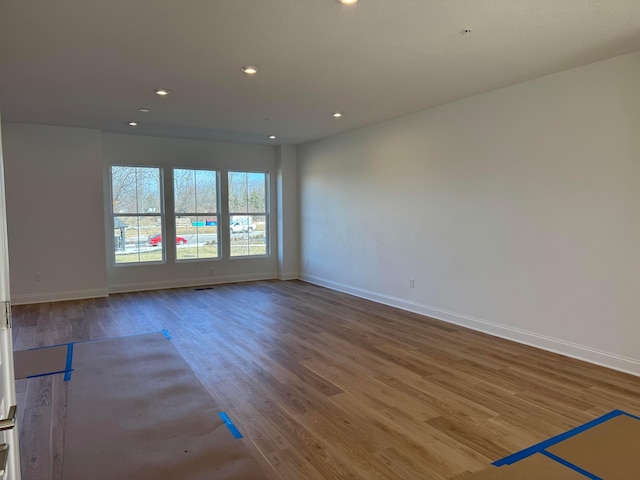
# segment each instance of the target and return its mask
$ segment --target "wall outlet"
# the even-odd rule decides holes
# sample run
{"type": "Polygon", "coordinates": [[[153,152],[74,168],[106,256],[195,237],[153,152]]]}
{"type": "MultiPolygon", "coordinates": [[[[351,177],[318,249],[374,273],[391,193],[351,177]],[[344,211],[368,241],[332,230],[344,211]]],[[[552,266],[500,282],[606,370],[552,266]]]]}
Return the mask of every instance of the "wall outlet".
{"type": "Polygon", "coordinates": [[[410,279],[409,280],[409,288],[414,288],[414,279],[412,278],[410,279]]]}
{"type": "Polygon", "coordinates": [[[40,282],[41,278],[41,273],[39,272],[35,272],[34,275],[34,281],[36,282],[40,282]]]}
{"type": "Polygon", "coordinates": [[[209,276],[213,276],[214,274],[214,269],[215,268],[211,267],[209,269],[209,276]]]}

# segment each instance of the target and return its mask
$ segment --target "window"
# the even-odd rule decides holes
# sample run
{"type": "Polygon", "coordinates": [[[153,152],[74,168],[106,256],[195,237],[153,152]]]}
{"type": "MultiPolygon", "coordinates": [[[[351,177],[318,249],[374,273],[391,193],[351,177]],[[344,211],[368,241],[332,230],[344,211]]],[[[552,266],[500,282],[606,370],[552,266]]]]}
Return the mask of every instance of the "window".
{"type": "Polygon", "coordinates": [[[174,169],[174,190],[176,233],[176,260],[182,260],[212,258],[218,258],[219,254],[217,178],[217,171],[201,170],[174,169]]]}
{"type": "Polygon", "coordinates": [[[162,262],[164,258],[163,250],[157,246],[154,239],[161,241],[161,237],[163,229],[161,175],[160,169],[152,167],[112,166],[111,171],[112,212],[114,232],[114,255],[116,264],[152,262],[162,262]]]}
{"type": "Polygon", "coordinates": [[[267,184],[268,177],[266,173],[240,172],[228,172],[228,200],[230,220],[230,257],[267,255],[268,251],[267,237],[268,239],[267,184]]]}

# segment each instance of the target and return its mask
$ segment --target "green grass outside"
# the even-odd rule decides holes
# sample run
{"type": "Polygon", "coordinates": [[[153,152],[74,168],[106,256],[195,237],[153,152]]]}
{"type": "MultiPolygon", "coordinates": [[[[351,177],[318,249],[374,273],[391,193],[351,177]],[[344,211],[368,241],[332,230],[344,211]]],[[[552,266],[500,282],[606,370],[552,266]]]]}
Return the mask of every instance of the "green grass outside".
{"type": "Polygon", "coordinates": [[[147,251],[138,253],[138,252],[123,254],[119,254],[115,256],[115,263],[117,264],[145,262],[160,262],[163,260],[162,255],[162,249],[147,251]]]}
{"type": "Polygon", "coordinates": [[[201,259],[210,258],[218,258],[218,249],[217,245],[203,245],[196,247],[182,247],[177,249],[177,260],[201,259]]]}

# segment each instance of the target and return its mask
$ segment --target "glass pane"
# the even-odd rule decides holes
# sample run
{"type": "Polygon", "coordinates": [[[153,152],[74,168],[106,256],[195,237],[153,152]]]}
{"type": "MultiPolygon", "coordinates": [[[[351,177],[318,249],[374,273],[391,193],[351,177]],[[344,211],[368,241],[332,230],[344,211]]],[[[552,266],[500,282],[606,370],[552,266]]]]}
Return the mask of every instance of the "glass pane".
{"type": "Polygon", "coordinates": [[[160,193],[161,189],[160,182],[160,170],[156,168],[137,167],[137,181],[138,213],[161,213],[161,198],[160,193]]]}
{"type": "Polygon", "coordinates": [[[160,169],[156,168],[121,166],[112,166],[112,192],[113,212],[117,214],[157,213],[161,213],[160,178],[160,169]]]}
{"type": "Polygon", "coordinates": [[[235,213],[243,213],[248,212],[248,200],[247,177],[247,172],[229,172],[228,176],[229,182],[229,211],[235,213]]]}
{"type": "Polygon", "coordinates": [[[266,173],[247,173],[248,195],[248,212],[253,213],[262,213],[266,212],[266,173]]]}
{"type": "Polygon", "coordinates": [[[112,166],[112,190],[113,212],[117,214],[120,213],[137,213],[136,174],[136,167],[112,166]]]}
{"type": "Polygon", "coordinates": [[[176,256],[177,260],[187,260],[218,257],[218,229],[216,216],[180,216],[176,218],[176,256]]]}
{"type": "Polygon", "coordinates": [[[201,170],[196,172],[197,209],[191,211],[197,213],[217,213],[217,173],[214,171],[201,170]]]}
{"type": "Polygon", "coordinates": [[[175,211],[177,213],[192,213],[196,212],[195,170],[174,169],[174,189],[175,211]]]}
{"type": "Polygon", "coordinates": [[[267,216],[235,215],[231,217],[230,228],[230,252],[231,257],[238,256],[267,255],[266,243],[267,235],[267,216]]]}
{"type": "Polygon", "coordinates": [[[114,218],[114,251],[116,264],[146,262],[161,262],[164,258],[161,246],[161,216],[146,217],[130,216],[119,216],[114,218]]]}

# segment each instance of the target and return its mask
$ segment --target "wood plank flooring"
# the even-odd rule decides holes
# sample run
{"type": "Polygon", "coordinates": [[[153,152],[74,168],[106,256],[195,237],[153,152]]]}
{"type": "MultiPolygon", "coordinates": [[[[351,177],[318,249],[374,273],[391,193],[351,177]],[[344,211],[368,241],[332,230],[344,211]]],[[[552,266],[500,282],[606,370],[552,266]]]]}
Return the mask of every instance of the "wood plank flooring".
{"type": "MultiPolygon", "coordinates": [[[[273,480],[425,480],[453,480],[488,466],[491,462],[581,424],[616,408],[640,415],[640,378],[617,372],[301,282],[267,281],[215,286],[206,290],[184,289],[113,295],[108,298],[13,307],[15,350],[78,341],[168,330],[175,344],[222,408],[227,411],[245,437],[246,444],[273,480]]],[[[61,480],[67,388],[61,375],[17,381],[23,480],[61,480]]]]}

